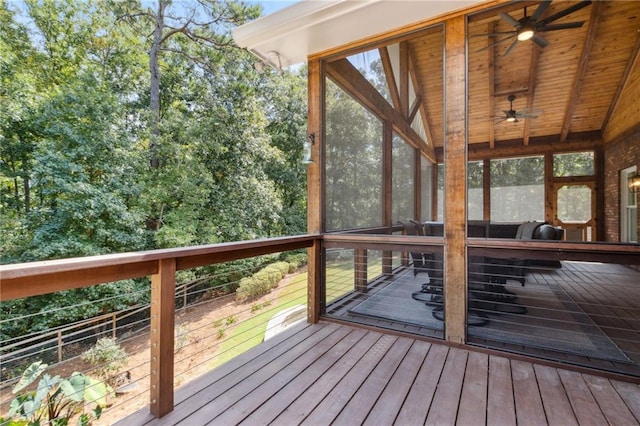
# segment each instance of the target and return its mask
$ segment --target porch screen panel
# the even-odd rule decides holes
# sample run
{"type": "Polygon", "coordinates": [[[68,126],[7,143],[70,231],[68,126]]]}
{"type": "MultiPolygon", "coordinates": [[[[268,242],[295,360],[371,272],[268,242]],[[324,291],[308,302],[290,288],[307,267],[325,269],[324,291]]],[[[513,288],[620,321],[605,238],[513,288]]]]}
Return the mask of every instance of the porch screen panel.
{"type": "Polygon", "coordinates": [[[400,220],[414,219],[414,196],[415,186],[414,182],[415,170],[415,150],[409,145],[398,135],[394,133],[393,137],[392,160],[392,221],[395,223],[400,220]]]}
{"type": "Polygon", "coordinates": [[[444,221],[444,198],[445,194],[444,179],[445,168],[444,164],[438,164],[437,167],[437,216],[434,220],[442,222],[444,221]]]}
{"type": "Polygon", "coordinates": [[[491,195],[491,221],[496,222],[544,221],[544,156],[518,158],[495,160],[491,160],[491,185],[490,189],[491,195]]]}
{"type": "Polygon", "coordinates": [[[326,149],[325,153],[326,163],[326,218],[328,230],[336,230],[378,226],[382,226],[382,171],[383,123],[375,116],[329,80],[327,80],[326,91],[326,149]]]}
{"type": "Polygon", "coordinates": [[[468,165],[468,220],[483,220],[483,162],[470,162],[468,165]]]}
{"type": "Polygon", "coordinates": [[[421,181],[421,221],[429,221],[433,220],[432,211],[432,176],[433,164],[424,157],[421,157],[421,171],[420,175],[421,181]]]}
{"type": "Polygon", "coordinates": [[[591,176],[595,174],[594,159],[594,153],[589,151],[589,152],[566,153],[553,155],[553,161],[554,177],[583,176],[591,176]]]}

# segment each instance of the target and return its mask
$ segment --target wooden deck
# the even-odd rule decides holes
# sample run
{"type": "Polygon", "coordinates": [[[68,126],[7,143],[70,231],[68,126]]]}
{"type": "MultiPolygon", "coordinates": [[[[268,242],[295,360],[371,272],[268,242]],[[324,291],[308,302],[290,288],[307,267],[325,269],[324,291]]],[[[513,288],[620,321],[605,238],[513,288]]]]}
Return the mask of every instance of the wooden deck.
{"type": "MultiPolygon", "coordinates": [[[[640,377],[640,273],[621,265],[578,262],[563,262],[563,268],[534,268],[526,275],[526,286],[510,279],[505,287],[520,298],[517,302],[528,309],[528,314],[509,314],[482,310],[489,319],[489,326],[468,328],[467,343],[471,345],[622,374],[640,377]],[[579,345],[567,350],[565,343],[576,339],[594,342],[590,352],[581,352],[579,345]],[[607,351],[618,353],[621,357],[606,358],[607,351]],[[547,336],[542,341],[539,336],[547,336]]],[[[353,292],[327,306],[327,316],[342,321],[444,340],[443,326],[436,321],[436,327],[429,328],[430,310],[411,299],[410,292],[420,288],[421,277],[407,277],[401,269],[373,283],[365,292],[353,292]],[[383,308],[368,315],[355,314],[355,308],[364,301],[378,297],[382,290],[387,292],[383,308]]]]}
{"type": "Polygon", "coordinates": [[[230,425],[239,424],[310,425],[343,424],[400,425],[427,424],[450,425],[558,425],[589,424],[640,425],[640,386],[636,384],[501,356],[485,352],[462,349],[431,342],[333,323],[322,322],[314,325],[302,324],[294,327],[175,391],[175,410],[160,419],[153,418],[146,408],[122,420],[120,425],[230,425]]]}

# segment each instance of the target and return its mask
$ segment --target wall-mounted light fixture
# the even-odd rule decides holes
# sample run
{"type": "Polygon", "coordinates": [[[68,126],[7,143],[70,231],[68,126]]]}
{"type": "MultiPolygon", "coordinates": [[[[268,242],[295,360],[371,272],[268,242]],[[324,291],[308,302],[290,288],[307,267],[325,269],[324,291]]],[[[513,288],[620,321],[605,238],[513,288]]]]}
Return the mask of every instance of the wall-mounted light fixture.
{"type": "Polygon", "coordinates": [[[302,163],[305,164],[310,164],[314,162],[311,158],[312,150],[312,145],[314,145],[315,141],[315,133],[311,133],[307,135],[307,138],[303,144],[303,154],[302,163]]]}
{"type": "Polygon", "coordinates": [[[628,184],[629,190],[637,193],[640,192],[640,176],[636,173],[628,175],[628,184]]]}

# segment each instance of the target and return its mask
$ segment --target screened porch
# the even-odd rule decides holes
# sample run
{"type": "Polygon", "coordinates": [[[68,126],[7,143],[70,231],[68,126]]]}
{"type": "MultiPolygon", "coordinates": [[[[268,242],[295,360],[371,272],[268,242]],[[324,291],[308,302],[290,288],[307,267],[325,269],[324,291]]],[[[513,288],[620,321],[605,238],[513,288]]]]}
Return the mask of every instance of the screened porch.
{"type": "Polygon", "coordinates": [[[637,24],[640,8],[632,2],[530,2],[492,2],[438,19],[428,20],[364,40],[356,41],[308,57],[309,77],[309,170],[309,231],[323,234],[322,248],[312,253],[312,316],[413,333],[422,336],[638,377],[640,309],[637,189],[634,185],[639,155],[638,107],[633,101],[640,93],[637,34],[631,31],[637,24]],[[506,16],[524,19],[539,7],[539,16],[582,22],[581,26],[548,34],[548,44],[543,48],[534,43],[504,43],[500,35],[509,32],[506,16]]]}

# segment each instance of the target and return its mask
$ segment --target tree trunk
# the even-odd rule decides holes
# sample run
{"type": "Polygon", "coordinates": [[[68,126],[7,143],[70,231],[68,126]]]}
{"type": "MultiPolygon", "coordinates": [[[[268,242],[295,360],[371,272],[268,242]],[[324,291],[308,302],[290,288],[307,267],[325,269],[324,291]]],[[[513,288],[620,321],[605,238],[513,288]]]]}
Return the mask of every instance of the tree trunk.
{"type": "MultiPolygon", "coordinates": [[[[30,210],[30,182],[29,178],[26,174],[23,179],[24,199],[24,205],[25,217],[29,214],[30,210]]],[[[17,191],[17,184],[16,186],[16,193],[17,191]]]]}
{"type": "Polygon", "coordinates": [[[150,127],[151,133],[150,154],[150,164],[152,168],[159,168],[158,147],[159,132],[158,127],[160,113],[160,85],[159,56],[162,40],[164,12],[166,5],[164,0],[158,0],[158,8],[156,18],[152,44],[149,55],[150,79],[150,127]]]}

